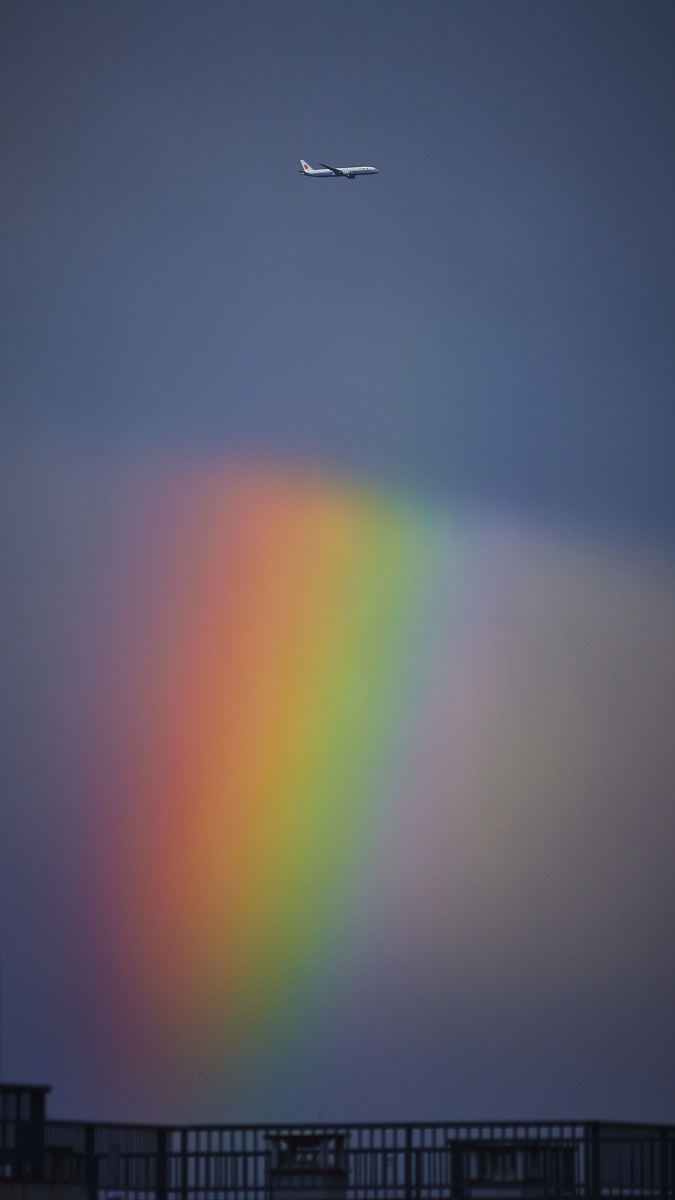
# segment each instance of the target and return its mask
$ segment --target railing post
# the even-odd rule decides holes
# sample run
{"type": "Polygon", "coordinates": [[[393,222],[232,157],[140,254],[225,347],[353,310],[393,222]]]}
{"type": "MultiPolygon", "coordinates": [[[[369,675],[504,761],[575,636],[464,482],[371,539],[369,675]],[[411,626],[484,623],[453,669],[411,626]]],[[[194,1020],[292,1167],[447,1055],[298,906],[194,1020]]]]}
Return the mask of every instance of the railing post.
{"type": "Polygon", "coordinates": [[[452,1196],[460,1198],[464,1196],[464,1164],[462,1147],[462,1143],[459,1139],[455,1139],[450,1143],[451,1165],[451,1188],[452,1196]]]}
{"type": "Polygon", "coordinates": [[[188,1192],[188,1161],[187,1144],[188,1132],[185,1128],[181,1128],[181,1188],[182,1200],[187,1200],[188,1192]]]}
{"type": "Polygon", "coordinates": [[[44,1093],[34,1090],[30,1094],[30,1112],[29,1141],[30,1177],[34,1180],[41,1180],[44,1175],[44,1093]]]}
{"type": "Polygon", "coordinates": [[[412,1163],[413,1146],[412,1145],[412,1127],[407,1124],[405,1134],[404,1180],[404,1185],[406,1200],[411,1200],[412,1194],[412,1172],[413,1168],[412,1163]]]}
{"type": "Polygon", "coordinates": [[[167,1194],[167,1178],[168,1174],[167,1167],[167,1130],[163,1127],[158,1127],[156,1135],[155,1192],[156,1200],[166,1200],[167,1194]]]}
{"type": "Polygon", "coordinates": [[[586,1141],[587,1154],[586,1173],[586,1196],[596,1198],[600,1196],[600,1132],[598,1123],[594,1122],[586,1127],[587,1132],[586,1141]]]}
{"type": "Polygon", "coordinates": [[[95,1125],[89,1123],[85,1125],[85,1177],[87,1190],[88,1200],[97,1200],[98,1184],[98,1161],[96,1155],[96,1143],[95,1139],[96,1129],[95,1125]]]}
{"type": "Polygon", "coordinates": [[[675,1181],[671,1177],[672,1160],[669,1154],[669,1148],[668,1129],[661,1126],[659,1139],[660,1143],[659,1163],[660,1183],[660,1195],[665,1198],[669,1196],[673,1193],[675,1181]]]}

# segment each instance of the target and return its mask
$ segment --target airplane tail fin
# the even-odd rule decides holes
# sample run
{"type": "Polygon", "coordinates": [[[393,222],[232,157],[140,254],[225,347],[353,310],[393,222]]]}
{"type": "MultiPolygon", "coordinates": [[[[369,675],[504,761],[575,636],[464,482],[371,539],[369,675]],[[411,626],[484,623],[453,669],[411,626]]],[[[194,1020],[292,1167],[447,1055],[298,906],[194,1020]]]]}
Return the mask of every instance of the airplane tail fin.
{"type": "Polygon", "coordinates": [[[308,164],[304,159],[300,159],[300,168],[302,173],[307,174],[312,174],[313,172],[312,168],[310,168],[308,164]]]}

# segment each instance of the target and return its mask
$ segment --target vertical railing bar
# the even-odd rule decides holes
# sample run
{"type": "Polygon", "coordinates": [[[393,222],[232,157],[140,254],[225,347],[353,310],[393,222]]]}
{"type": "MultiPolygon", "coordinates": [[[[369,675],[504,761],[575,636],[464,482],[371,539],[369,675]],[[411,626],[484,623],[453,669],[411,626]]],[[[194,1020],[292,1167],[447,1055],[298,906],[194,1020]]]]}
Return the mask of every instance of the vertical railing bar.
{"type": "MultiPolygon", "coordinates": [[[[659,1128],[659,1155],[660,1195],[665,1198],[671,1195],[673,1182],[670,1178],[670,1169],[672,1165],[673,1154],[669,1154],[669,1146],[668,1131],[666,1127],[659,1128]]],[[[672,1147],[675,1149],[675,1142],[672,1147]]]]}

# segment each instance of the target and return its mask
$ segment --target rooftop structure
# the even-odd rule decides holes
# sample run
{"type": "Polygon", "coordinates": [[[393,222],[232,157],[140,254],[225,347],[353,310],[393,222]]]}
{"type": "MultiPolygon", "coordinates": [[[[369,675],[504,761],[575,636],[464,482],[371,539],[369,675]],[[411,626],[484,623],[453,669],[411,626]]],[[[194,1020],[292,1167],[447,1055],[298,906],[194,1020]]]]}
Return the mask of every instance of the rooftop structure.
{"type": "MultiPolygon", "coordinates": [[[[41,1184],[40,1200],[49,1184],[76,1188],[89,1200],[418,1200],[529,1200],[572,1197],[594,1200],[605,1197],[675,1198],[675,1126],[578,1121],[438,1122],[408,1123],[161,1126],[46,1120],[44,1110],[47,1089],[0,1084],[0,1183],[41,1184]]],[[[38,1194],[23,1193],[24,1200],[38,1200],[38,1194]]]]}

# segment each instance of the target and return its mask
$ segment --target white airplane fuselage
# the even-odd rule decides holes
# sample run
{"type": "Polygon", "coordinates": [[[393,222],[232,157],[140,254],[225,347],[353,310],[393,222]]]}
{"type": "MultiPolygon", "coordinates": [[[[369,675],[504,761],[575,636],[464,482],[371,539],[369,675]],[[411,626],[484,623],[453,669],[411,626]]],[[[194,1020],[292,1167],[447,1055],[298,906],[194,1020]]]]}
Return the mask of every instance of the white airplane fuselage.
{"type": "Polygon", "coordinates": [[[301,158],[299,172],[307,177],[318,178],[334,178],[341,177],[353,179],[361,175],[369,175],[379,173],[376,167],[370,166],[329,167],[325,164],[321,164],[321,169],[312,169],[307,162],[301,158]]]}

